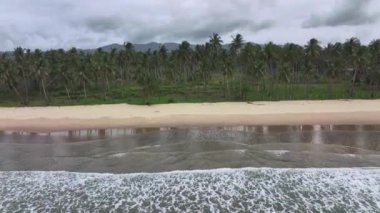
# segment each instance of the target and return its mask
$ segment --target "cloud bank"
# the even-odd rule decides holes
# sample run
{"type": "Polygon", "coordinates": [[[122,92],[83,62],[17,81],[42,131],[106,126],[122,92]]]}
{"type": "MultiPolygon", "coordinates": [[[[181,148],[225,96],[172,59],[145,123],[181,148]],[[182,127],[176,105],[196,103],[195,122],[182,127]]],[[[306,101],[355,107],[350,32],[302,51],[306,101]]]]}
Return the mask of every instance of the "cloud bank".
{"type": "Polygon", "coordinates": [[[359,37],[364,43],[380,37],[379,24],[379,15],[375,8],[380,8],[380,1],[370,0],[254,0],[138,0],[114,0],[110,1],[98,0],[0,0],[0,50],[11,50],[19,46],[34,49],[69,48],[73,47],[84,48],[94,48],[112,43],[122,43],[127,40],[136,43],[144,43],[153,41],[162,42],[179,42],[187,40],[193,43],[205,42],[213,32],[219,32],[226,44],[231,40],[231,36],[239,32],[244,36],[246,40],[262,43],[270,41],[277,43],[293,42],[303,44],[313,37],[320,39],[324,43],[335,41],[343,41],[351,36],[359,37]]]}
{"type": "Polygon", "coordinates": [[[379,17],[379,13],[372,13],[367,10],[371,1],[369,0],[352,0],[348,1],[342,1],[333,8],[328,14],[324,15],[317,15],[313,14],[308,20],[304,22],[303,26],[307,28],[326,26],[330,26],[334,27],[343,25],[354,26],[375,23],[379,17]]]}

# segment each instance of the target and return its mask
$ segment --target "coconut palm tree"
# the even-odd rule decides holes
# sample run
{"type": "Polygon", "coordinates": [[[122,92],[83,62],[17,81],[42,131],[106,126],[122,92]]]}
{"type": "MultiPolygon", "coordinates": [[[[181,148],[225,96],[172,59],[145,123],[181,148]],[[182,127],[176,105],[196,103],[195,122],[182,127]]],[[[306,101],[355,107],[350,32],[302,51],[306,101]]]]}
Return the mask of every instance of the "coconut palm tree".
{"type": "Polygon", "coordinates": [[[371,87],[371,92],[370,97],[373,98],[375,97],[375,89],[379,86],[380,82],[380,39],[379,39],[372,41],[369,46],[370,58],[370,68],[368,76],[369,83],[371,87]]]}
{"type": "Polygon", "coordinates": [[[339,42],[338,42],[334,44],[333,43],[329,43],[326,48],[322,51],[323,56],[323,65],[325,72],[323,73],[325,78],[328,82],[328,90],[329,92],[328,97],[332,98],[334,93],[334,87],[335,89],[334,83],[338,80],[344,76],[345,64],[344,65],[343,50],[343,45],[339,42]]]}
{"type": "Polygon", "coordinates": [[[322,49],[318,40],[314,38],[311,38],[305,48],[305,78],[306,88],[305,93],[306,91],[306,97],[310,97],[310,93],[311,93],[310,89],[310,85],[315,78],[320,76],[320,70],[319,72],[320,67],[321,53],[322,49]]]}
{"type": "Polygon", "coordinates": [[[30,76],[29,70],[30,72],[29,62],[30,56],[29,58],[30,50],[25,50],[20,47],[19,47],[15,49],[13,54],[14,54],[17,70],[18,75],[22,77],[22,81],[19,83],[22,83],[24,92],[23,97],[23,103],[24,105],[28,105],[29,101],[29,74],[30,76]],[[27,54],[24,53],[27,52],[27,54]]]}
{"type": "Polygon", "coordinates": [[[190,76],[190,68],[191,64],[192,50],[189,42],[185,41],[183,41],[179,46],[178,51],[177,60],[179,68],[180,73],[181,71],[180,75],[182,75],[185,83],[189,80],[190,76]]]}
{"type": "Polygon", "coordinates": [[[50,70],[48,67],[46,59],[43,54],[41,50],[37,49],[34,52],[33,57],[33,61],[34,63],[32,69],[33,69],[33,73],[40,83],[45,101],[48,105],[49,102],[49,98],[48,95],[46,82],[48,81],[50,70]]]}
{"type": "Polygon", "coordinates": [[[309,74],[316,76],[319,74],[319,68],[320,64],[321,52],[322,49],[320,45],[319,46],[319,41],[316,39],[314,38],[310,40],[309,41],[305,48],[305,52],[306,68],[306,72],[309,74]]]}
{"type": "Polygon", "coordinates": [[[206,91],[207,89],[207,85],[209,80],[211,76],[211,62],[210,58],[209,45],[196,45],[195,49],[195,53],[194,53],[196,61],[198,62],[198,67],[199,75],[200,75],[203,82],[203,86],[206,91]]]}
{"type": "Polygon", "coordinates": [[[75,58],[72,52],[70,55],[65,53],[64,49],[59,49],[59,50],[55,52],[51,52],[52,56],[50,60],[50,64],[52,71],[55,75],[58,80],[58,82],[62,83],[69,101],[70,99],[71,101],[71,91],[75,82],[76,74],[76,70],[75,70],[71,68],[72,64],[69,62],[73,62],[76,63],[77,61],[71,58],[75,58]]]}
{"type": "Polygon", "coordinates": [[[241,92],[241,88],[243,79],[243,72],[242,65],[239,61],[239,56],[241,53],[241,49],[244,47],[245,43],[243,36],[240,34],[238,34],[233,37],[232,36],[232,41],[230,45],[228,46],[230,47],[229,49],[230,53],[229,56],[231,59],[231,63],[232,68],[230,73],[228,76],[232,77],[235,70],[236,71],[237,71],[239,75],[239,84],[240,90],[241,92]]]}
{"type": "Polygon", "coordinates": [[[228,79],[232,76],[233,62],[232,58],[227,50],[223,49],[221,53],[222,68],[223,82],[223,97],[226,98],[226,93],[228,92],[229,94],[229,88],[228,79]]]}
{"type": "Polygon", "coordinates": [[[209,43],[210,45],[210,49],[211,60],[212,70],[215,72],[219,72],[220,70],[221,65],[221,61],[219,57],[221,53],[222,49],[222,44],[223,42],[220,35],[216,33],[212,33],[214,34],[210,37],[209,43]]]}
{"type": "Polygon", "coordinates": [[[283,46],[283,54],[282,61],[283,61],[290,64],[289,65],[291,70],[291,76],[293,80],[293,82],[297,82],[299,81],[300,73],[301,72],[304,55],[304,51],[303,47],[293,43],[288,43],[283,46]]]}
{"type": "Polygon", "coordinates": [[[165,45],[161,45],[158,51],[156,59],[156,64],[158,76],[157,77],[158,79],[163,80],[162,78],[165,76],[165,71],[167,68],[168,55],[168,51],[165,45]]]}
{"type": "Polygon", "coordinates": [[[236,55],[240,53],[240,51],[244,44],[244,40],[242,35],[240,34],[236,34],[233,38],[232,36],[232,41],[230,45],[229,44],[230,48],[231,54],[236,55]]]}
{"type": "Polygon", "coordinates": [[[19,74],[16,68],[17,66],[13,60],[8,59],[5,55],[6,54],[1,54],[0,61],[0,83],[4,82],[10,90],[14,92],[14,93],[20,101],[21,104],[25,104],[24,100],[25,101],[23,96],[19,90],[18,85],[21,80],[20,78],[19,80],[19,74]]]}
{"type": "Polygon", "coordinates": [[[157,89],[159,84],[158,83],[157,79],[155,77],[153,69],[154,65],[152,58],[152,54],[149,50],[146,54],[143,54],[139,65],[137,68],[136,79],[137,83],[142,87],[145,98],[145,99],[150,95],[157,89]]]}
{"type": "Polygon", "coordinates": [[[359,50],[361,45],[360,40],[354,37],[346,41],[343,46],[344,50],[344,55],[346,58],[346,69],[348,80],[347,78],[348,86],[348,94],[350,98],[353,98],[354,94],[354,89],[355,83],[358,79],[359,69],[360,59],[359,54],[359,50]]]}

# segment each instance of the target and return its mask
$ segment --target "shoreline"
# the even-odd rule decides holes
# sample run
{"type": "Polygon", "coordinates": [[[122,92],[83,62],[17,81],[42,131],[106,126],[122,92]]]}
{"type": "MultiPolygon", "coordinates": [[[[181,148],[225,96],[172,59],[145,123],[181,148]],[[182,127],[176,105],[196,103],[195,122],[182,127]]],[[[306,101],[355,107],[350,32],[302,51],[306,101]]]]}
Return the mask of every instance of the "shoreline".
{"type": "Polygon", "coordinates": [[[317,124],[324,125],[380,125],[380,100],[327,100],[325,101],[288,101],[266,102],[235,102],[183,104],[167,104],[147,106],[142,106],[123,104],[80,106],[48,107],[0,107],[0,130],[5,130],[35,132],[46,132],[87,129],[93,129],[155,127],[179,127],[202,126],[225,126],[248,125],[313,125],[317,124]]]}

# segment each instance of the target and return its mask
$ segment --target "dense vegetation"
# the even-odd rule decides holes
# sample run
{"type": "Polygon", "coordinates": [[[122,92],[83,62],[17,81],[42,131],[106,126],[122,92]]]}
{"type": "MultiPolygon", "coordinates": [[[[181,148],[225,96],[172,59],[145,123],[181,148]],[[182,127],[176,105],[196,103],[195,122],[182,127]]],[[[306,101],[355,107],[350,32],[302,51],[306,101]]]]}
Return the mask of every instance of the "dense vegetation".
{"type": "Polygon", "coordinates": [[[373,41],[368,46],[362,45],[357,38],[352,38],[343,43],[336,43],[321,47],[317,39],[311,39],[305,47],[291,43],[280,45],[270,43],[263,45],[245,42],[240,34],[234,36],[227,48],[223,48],[221,37],[217,34],[213,34],[207,43],[193,47],[186,41],[182,42],[177,50],[169,51],[163,46],[157,51],[137,52],[131,43],[127,43],[124,50],[107,52],[98,49],[95,53],[84,53],[74,48],[68,51],[62,49],[45,51],[37,50],[31,51],[17,47],[12,54],[1,54],[0,59],[0,105],[37,105],[52,104],[56,105],[124,102],[137,104],[183,102],[243,101],[299,99],[379,98],[380,72],[380,40],[373,41]]]}

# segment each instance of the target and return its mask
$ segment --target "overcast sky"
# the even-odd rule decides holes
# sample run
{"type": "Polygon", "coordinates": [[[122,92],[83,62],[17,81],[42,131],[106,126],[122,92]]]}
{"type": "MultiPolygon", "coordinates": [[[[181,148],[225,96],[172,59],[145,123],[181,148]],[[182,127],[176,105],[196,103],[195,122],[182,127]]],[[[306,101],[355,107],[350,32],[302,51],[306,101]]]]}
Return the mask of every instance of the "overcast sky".
{"type": "Polygon", "coordinates": [[[226,43],[230,42],[231,36],[239,32],[244,36],[245,40],[260,43],[271,41],[278,43],[295,42],[303,45],[312,37],[318,38],[324,44],[335,41],[343,41],[350,37],[359,37],[364,44],[380,36],[380,0],[374,0],[0,0],[0,50],[11,50],[18,46],[34,49],[67,48],[73,47],[86,48],[92,48],[113,43],[122,43],[127,40],[135,43],[158,42],[178,42],[185,40],[195,43],[205,42],[213,32],[219,32],[226,43]]]}

